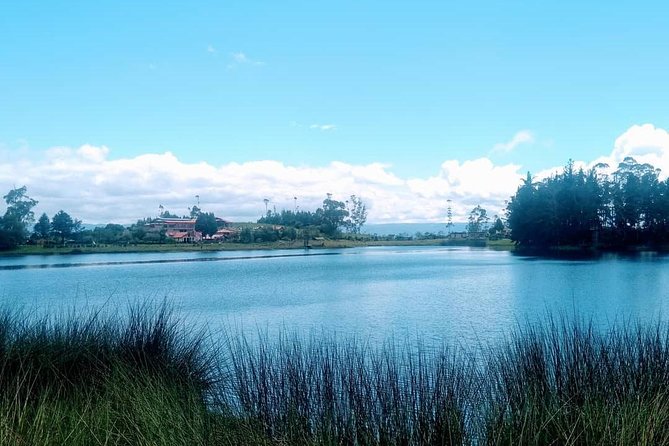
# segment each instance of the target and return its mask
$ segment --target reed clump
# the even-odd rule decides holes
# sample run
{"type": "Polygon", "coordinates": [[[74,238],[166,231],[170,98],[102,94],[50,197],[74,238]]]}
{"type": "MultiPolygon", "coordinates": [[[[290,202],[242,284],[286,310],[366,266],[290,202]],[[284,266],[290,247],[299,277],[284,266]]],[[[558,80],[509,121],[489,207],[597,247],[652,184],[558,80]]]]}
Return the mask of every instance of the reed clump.
{"type": "Polygon", "coordinates": [[[216,349],[204,332],[188,332],[166,305],[155,307],[141,305],[133,307],[125,314],[73,313],[56,316],[39,316],[19,311],[4,311],[0,316],[0,444],[6,445],[179,444],[206,444],[211,415],[206,403],[218,382],[218,357],[216,349]]]}
{"type": "Polygon", "coordinates": [[[403,344],[399,347],[392,343],[376,348],[355,340],[339,342],[335,338],[313,337],[306,341],[294,336],[281,336],[270,343],[266,337],[251,345],[240,337],[229,338],[230,378],[226,406],[232,409],[235,419],[249,420],[248,426],[259,430],[275,442],[282,444],[410,445],[415,444],[459,445],[467,442],[468,404],[473,396],[475,371],[473,362],[444,348],[428,350],[419,344],[403,344]]]}
{"type": "Polygon", "coordinates": [[[446,348],[428,349],[419,342],[402,344],[401,349],[392,343],[377,348],[355,341],[342,341],[322,336],[305,340],[283,335],[271,341],[265,337],[251,344],[236,336],[228,338],[229,378],[226,405],[246,430],[264,434],[267,444],[418,445],[637,445],[669,445],[669,326],[660,322],[646,324],[616,323],[604,330],[577,318],[549,318],[537,323],[520,325],[497,345],[455,352],[446,348]]]}
{"type": "Polygon", "coordinates": [[[596,329],[592,322],[549,318],[541,324],[521,327],[500,347],[489,352],[482,378],[485,382],[484,431],[482,437],[491,445],[543,445],[547,444],[566,445],[629,445],[669,445],[669,329],[662,323],[641,324],[618,323],[607,329],[596,329]]]}

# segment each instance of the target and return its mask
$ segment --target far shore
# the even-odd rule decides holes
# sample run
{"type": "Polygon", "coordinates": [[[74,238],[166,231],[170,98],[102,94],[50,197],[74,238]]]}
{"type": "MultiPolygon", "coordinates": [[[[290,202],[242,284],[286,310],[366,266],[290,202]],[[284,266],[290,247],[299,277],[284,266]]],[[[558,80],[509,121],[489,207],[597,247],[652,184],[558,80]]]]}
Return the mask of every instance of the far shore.
{"type": "MultiPolygon", "coordinates": [[[[601,247],[565,246],[543,249],[518,247],[511,239],[491,240],[454,240],[446,238],[406,240],[362,240],[338,239],[310,240],[308,249],[314,250],[327,249],[341,249],[361,247],[398,246],[417,246],[472,247],[503,251],[513,251],[519,254],[534,256],[569,256],[578,255],[595,256],[606,253],[631,253],[648,252],[669,253],[669,246],[659,246],[601,247]]],[[[178,244],[171,243],[156,244],[98,245],[75,245],[47,247],[35,245],[24,245],[14,250],[0,251],[0,257],[10,257],[32,255],[63,255],[117,253],[152,253],[240,251],[265,250],[305,250],[303,240],[287,241],[281,240],[274,242],[252,243],[236,243],[238,242],[178,244]]]]}
{"type": "MultiPolygon", "coordinates": [[[[282,241],[262,243],[236,243],[232,242],[216,243],[176,244],[139,244],[117,245],[99,245],[95,246],[83,245],[78,245],[59,247],[46,247],[34,245],[25,245],[10,251],[0,252],[0,257],[32,255],[61,255],[84,254],[113,253],[174,252],[228,251],[253,250],[305,249],[304,242],[300,241],[282,241]]],[[[497,250],[514,250],[515,246],[513,242],[507,239],[475,243],[467,243],[462,241],[454,242],[445,238],[414,240],[355,240],[341,239],[311,240],[308,249],[328,249],[383,246],[466,246],[485,247],[497,250]]]]}

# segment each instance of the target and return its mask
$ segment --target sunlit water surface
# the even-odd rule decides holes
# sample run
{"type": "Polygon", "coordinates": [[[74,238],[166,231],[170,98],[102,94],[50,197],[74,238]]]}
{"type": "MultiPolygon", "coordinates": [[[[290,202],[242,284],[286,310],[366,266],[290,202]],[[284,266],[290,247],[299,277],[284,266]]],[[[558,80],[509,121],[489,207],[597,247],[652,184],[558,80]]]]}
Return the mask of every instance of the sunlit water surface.
{"type": "Polygon", "coordinates": [[[548,313],[593,318],[599,325],[622,319],[658,319],[669,310],[669,257],[647,254],[623,257],[613,255],[591,260],[570,260],[527,257],[485,249],[434,247],[381,247],[338,250],[151,253],[8,257],[0,258],[0,301],[4,307],[54,312],[75,308],[125,309],[133,302],[160,302],[166,298],[192,323],[205,324],[214,329],[232,326],[249,333],[264,331],[271,335],[281,330],[307,334],[328,333],[378,341],[400,337],[418,338],[451,344],[468,344],[499,339],[519,322],[543,317],[548,313]]]}

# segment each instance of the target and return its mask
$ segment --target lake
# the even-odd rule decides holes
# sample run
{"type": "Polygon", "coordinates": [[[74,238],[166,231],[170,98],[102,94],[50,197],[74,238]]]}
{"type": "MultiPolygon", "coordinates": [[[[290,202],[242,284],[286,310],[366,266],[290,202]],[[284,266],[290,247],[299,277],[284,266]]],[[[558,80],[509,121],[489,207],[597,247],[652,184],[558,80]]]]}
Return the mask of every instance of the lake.
{"type": "Polygon", "coordinates": [[[166,298],[191,322],[204,323],[215,329],[231,325],[249,333],[286,329],[302,333],[324,332],[381,341],[393,336],[465,344],[498,339],[521,321],[543,317],[548,311],[593,318],[603,325],[617,319],[655,319],[669,312],[669,257],[646,253],[630,256],[607,255],[598,259],[574,260],[548,259],[515,255],[509,252],[462,247],[369,247],[342,250],[282,251],[194,252],[0,257],[0,301],[4,307],[54,312],[75,308],[126,309],[129,303],[140,301],[159,302],[166,298]]]}

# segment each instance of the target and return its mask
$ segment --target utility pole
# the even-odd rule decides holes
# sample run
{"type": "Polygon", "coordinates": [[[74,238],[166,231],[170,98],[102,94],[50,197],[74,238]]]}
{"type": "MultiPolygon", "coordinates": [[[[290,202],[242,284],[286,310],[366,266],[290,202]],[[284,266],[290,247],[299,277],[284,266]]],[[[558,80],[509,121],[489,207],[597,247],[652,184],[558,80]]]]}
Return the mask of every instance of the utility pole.
{"type": "Polygon", "coordinates": [[[452,207],[451,205],[452,201],[451,199],[447,199],[447,226],[446,224],[449,234],[450,234],[452,226],[453,226],[452,217],[452,207]]]}

